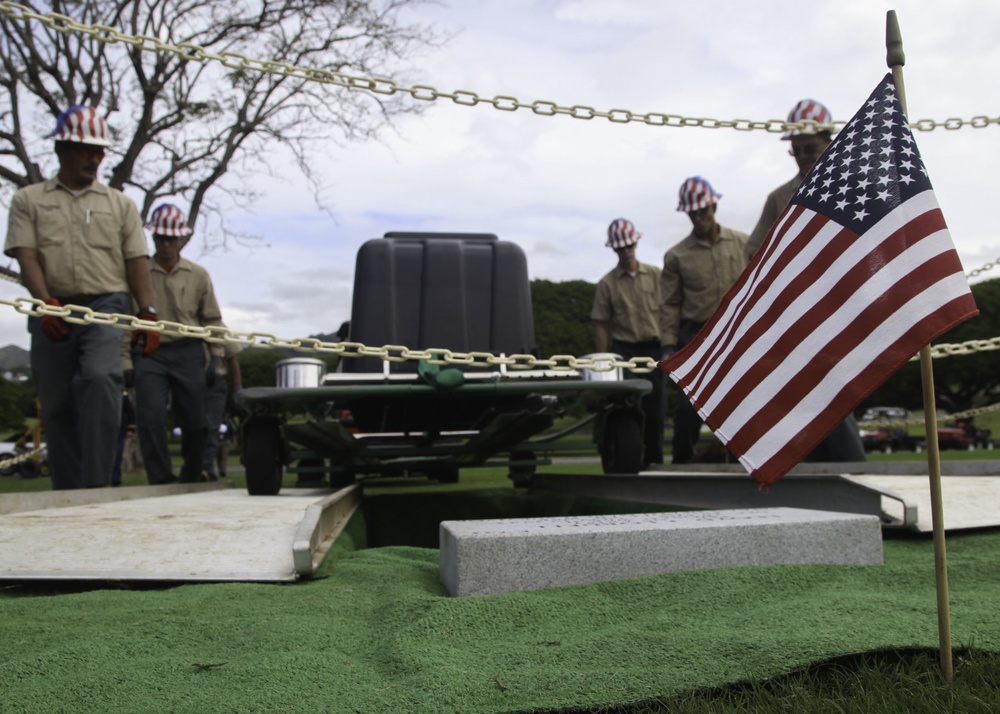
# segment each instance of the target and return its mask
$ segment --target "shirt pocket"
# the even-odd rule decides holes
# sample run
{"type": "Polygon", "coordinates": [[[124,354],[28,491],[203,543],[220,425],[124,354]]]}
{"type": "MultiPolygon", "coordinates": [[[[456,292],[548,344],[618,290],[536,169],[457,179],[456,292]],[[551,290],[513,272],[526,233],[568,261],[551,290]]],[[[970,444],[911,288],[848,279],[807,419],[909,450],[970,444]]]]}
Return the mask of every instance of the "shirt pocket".
{"type": "Polygon", "coordinates": [[[114,214],[105,208],[98,208],[88,210],[87,241],[88,245],[95,249],[111,251],[120,250],[120,235],[119,226],[114,214]]]}
{"type": "Polygon", "coordinates": [[[58,203],[50,204],[42,203],[37,206],[36,218],[37,234],[37,245],[39,249],[62,246],[67,242],[69,231],[68,219],[58,203]]]}
{"type": "Polygon", "coordinates": [[[682,271],[682,291],[690,291],[699,292],[704,291],[707,287],[707,282],[705,272],[692,264],[688,269],[682,271]]]}

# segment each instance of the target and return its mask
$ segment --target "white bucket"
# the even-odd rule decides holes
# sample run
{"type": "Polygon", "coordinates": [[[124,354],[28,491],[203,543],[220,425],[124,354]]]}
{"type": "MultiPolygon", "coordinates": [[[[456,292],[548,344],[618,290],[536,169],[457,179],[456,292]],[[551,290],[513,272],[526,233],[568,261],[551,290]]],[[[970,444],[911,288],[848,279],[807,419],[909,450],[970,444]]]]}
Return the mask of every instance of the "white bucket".
{"type": "Polygon", "coordinates": [[[307,358],[290,358],[277,362],[276,367],[276,382],[278,387],[283,388],[318,387],[321,383],[327,368],[326,363],[319,359],[307,358]]]}
{"type": "MultiPolygon", "coordinates": [[[[623,371],[621,367],[614,367],[616,368],[604,371],[597,371],[590,369],[581,369],[584,381],[621,381],[623,378],[623,371]]],[[[589,359],[594,361],[595,366],[602,367],[609,367],[613,361],[619,361],[623,359],[620,355],[612,353],[595,353],[582,356],[585,359],[589,359]]]]}

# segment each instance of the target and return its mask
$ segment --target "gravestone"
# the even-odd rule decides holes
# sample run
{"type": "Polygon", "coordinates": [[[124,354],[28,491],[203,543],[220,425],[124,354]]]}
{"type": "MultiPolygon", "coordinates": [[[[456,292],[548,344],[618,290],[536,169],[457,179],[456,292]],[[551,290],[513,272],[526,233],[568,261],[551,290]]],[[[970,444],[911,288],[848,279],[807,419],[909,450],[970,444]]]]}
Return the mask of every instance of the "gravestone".
{"type": "Polygon", "coordinates": [[[882,544],[879,520],[874,516],[791,508],[764,508],[620,515],[456,521],[440,523],[440,566],[442,583],[451,596],[482,595],[606,581],[694,569],[785,564],[837,564],[882,565],[882,544]]]}

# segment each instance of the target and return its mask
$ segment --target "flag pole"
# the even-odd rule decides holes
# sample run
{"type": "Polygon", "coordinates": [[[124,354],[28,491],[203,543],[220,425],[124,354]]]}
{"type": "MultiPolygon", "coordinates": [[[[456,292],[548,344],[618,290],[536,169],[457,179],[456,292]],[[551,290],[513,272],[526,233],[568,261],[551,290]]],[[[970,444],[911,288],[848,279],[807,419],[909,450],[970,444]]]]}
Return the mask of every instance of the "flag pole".
{"type": "MultiPolygon", "coordinates": [[[[927,436],[927,454],[930,488],[937,599],[940,663],[945,681],[953,681],[953,668],[947,563],[943,517],[940,453],[938,440],[934,382],[930,345],[925,345],[919,352],[921,370],[925,428],[927,436]]],[[[905,62],[901,35],[895,11],[888,10],[886,22],[886,62],[892,73],[897,92],[904,114],[908,114],[903,81],[903,66],[905,62]]]]}

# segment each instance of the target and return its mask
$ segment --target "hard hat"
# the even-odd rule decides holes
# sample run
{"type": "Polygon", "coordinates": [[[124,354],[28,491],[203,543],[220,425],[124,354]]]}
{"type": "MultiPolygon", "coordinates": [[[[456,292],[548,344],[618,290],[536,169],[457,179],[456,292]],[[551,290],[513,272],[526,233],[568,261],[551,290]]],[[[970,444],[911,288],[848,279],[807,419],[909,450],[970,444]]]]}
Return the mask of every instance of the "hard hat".
{"type": "Polygon", "coordinates": [[[95,108],[75,104],[58,116],[56,127],[46,138],[52,138],[58,141],[64,141],[106,147],[111,146],[106,123],[104,118],[100,116],[95,108]]]}
{"type": "Polygon", "coordinates": [[[187,225],[184,213],[176,205],[165,203],[154,209],[144,227],[148,229],[155,235],[186,237],[190,236],[193,232],[187,225]]]}
{"type": "MultiPolygon", "coordinates": [[[[791,123],[806,120],[812,120],[820,124],[832,124],[832,115],[824,105],[812,99],[803,99],[797,103],[788,116],[787,121],[791,123]]],[[[787,130],[782,137],[783,140],[802,134],[817,134],[817,130],[810,128],[804,130],[794,129],[787,130]]]]}
{"type": "Polygon", "coordinates": [[[609,225],[608,232],[608,239],[606,245],[616,250],[622,248],[628,247],[636,244],[641,237],[641,233],[638,232],[632,222],[623,218],[617,218],[609,225]]]}
{"type": "Polygon", "coordinates": [[[685,180],[679,191],[679,202],[677,210],[684,212],[696,211],[714,204],[723,196],[716,192],[708,181],[698,175],[685,180]]]}

